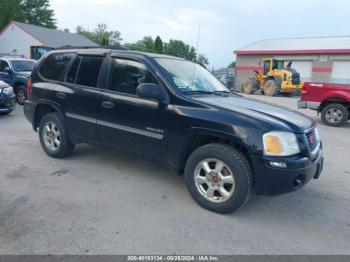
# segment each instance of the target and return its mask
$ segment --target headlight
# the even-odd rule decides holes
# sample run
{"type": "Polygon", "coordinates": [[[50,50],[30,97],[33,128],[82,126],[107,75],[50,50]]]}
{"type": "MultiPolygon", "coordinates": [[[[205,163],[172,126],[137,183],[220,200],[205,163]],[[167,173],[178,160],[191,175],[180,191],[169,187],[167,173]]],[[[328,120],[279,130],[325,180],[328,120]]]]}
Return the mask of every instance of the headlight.
{"type": "Polygon", "coordinates": [[[264,154],[266,155],[273,156],[288,156],[300,153],[300,150],[299,145],[297,141],[296,135],[293,133],[286,132],[280,131],[273,131],[263,135],[264,154]]]}
{"type": "Polygon", "coordinates": [[[13,93],[13,89],[10,85],[10,87],[7,87],[2,89],[2,93],[9,95],[13,93]]]}

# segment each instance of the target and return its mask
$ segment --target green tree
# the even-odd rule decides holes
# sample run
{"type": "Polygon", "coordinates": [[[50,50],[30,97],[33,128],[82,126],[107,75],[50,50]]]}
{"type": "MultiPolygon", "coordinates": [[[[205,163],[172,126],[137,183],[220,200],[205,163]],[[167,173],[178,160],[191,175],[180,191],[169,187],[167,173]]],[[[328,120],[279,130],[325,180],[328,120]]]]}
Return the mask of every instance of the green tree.
{"type": "Polygon", "coordinates": [[[196,51],[194,47],[189,46],[189,45],[184,43],[183,41],[179,40],[170,39],[170,40],[168,43],[164,44],[164,52],[165,54],[174,56],[187,59],[188,60],[195,61],[196,57],[196,51]]]}
{"type": "Polygon", "coordinates": [[[203,54],[198,54],[194,47],[187,44],[180,40],[172,39],[167,43],[164,43],[158,35],[155,40],[150,36],[146,36],[142,39],[134,43],[128,43],[124,45],[128,50],[142,51],[158,53],[175,56],[196,62],[201,65],[205,67],[210,64],[208,60],[203,54]]]}
{"type": "Polygon", "coordinates": [[[154,50],[157,54],[158,53],[162,54],[164,51],[163,43],[162,39],[158,36],[157,36],[154,43],[154,50]]]}
{"type": "Polygon", "coordinates": [[[154,46],[155,48],[155,43],[152,37],[150,36],[145,36],[143,39],[138,41],[134,43],[129,43],[125,44],[125,47],[130,50],[148,52],[155,52],[154,46]]]}
{"type": "Polygon", "coordinates": [[[35,25],[56,29],[56,20],[54,17],[54,12],[51,8],[50,10],[49,0],[22,0],[21,3],[21,7],[25,18],[24,22],[35,25]]]}
{"type": "Polygon", "coordinates": [[[109,31],[107,25],[103,23],[99,23],[101,24],[98,24],[96,29],[92,31],[85,29],[81,26],[77,26],[76,30],[78,34],[80,34],[86,37],[96,43],[102,46],[120,46],[120,42],[122,41],[121,34],[119,31],[109,31]]]}
{"type": "Polygon", "coordinates": [[[54,11],[49,8],[49,0],[0,0],[0,29],[2,29],[11,21],[17,21],[50,28],[56,28],[56,21],[54,18],[54,11]]]}
{"type": "Polygon", "coordinates": [[[203,66],[203,67],[207,67],[205,66],[209,65],[209,61],[208,60],[203,54],[199,54],[197,58],[197,63],[203,66]]]}
{"type": "Polygon", "coordinates": [[[25,17],[21,7],[21,0],[0,0],[0,30],[2,30],[7,24],[13,20],[23,22],[25,17]]]}
{"type": "Polygon", "coordinates": [[[236,62],[237,61],[235,61],[231,62],[228,66],[228,68],[235,68],[236,62]]]}

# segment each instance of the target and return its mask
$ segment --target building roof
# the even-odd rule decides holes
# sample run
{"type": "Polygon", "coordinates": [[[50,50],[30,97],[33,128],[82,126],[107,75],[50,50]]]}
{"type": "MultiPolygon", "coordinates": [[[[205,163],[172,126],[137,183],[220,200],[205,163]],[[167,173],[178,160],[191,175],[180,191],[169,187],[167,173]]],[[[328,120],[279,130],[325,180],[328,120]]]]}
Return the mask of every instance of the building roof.
{"type": "Polygon", "coordinates": [[[259,54],[324,54],[335,54],[350,53],[350,36],[340,36],[338,37],[323,37],[301,38],[272,39],[268,39],[259,41],[246,46],[235,51],[235,53],[239,55],[242,54],[250,55],[259,54]]]}
{"type": "Polygon", "coordinates": [[[10,25],[14,24],[21,29],[35,38],[39,41],[45,46],[56,48],[64,46],[73,46],[71,47],[78,46],[98,46],[97,44],[83,36],[79,34],[73,33],[69,33],[62,31],[47,28],[28,24],[13,21],[10,25]]]}

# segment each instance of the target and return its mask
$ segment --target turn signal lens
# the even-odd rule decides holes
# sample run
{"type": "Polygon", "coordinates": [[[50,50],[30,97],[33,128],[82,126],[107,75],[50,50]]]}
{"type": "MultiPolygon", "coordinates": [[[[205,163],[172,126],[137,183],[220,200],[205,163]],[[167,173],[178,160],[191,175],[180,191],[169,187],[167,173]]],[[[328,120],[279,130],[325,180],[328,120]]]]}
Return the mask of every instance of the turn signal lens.
{"type": "Polygon", "coordinates": [[[271,135],[268,135],[264,137],[265,151],[266,153],[271,154],[281,154],[283,151],[283,147],[281,143],[279,138],[275,136],[271,135]]]}
{"type": "Polygon", "coordinates": [[[263,135],[264,154],[266,155],[273,156],[289,156],[300,153],[300,150],[296,135],[293,133],[281,131],[273,131],[263,135]]]}

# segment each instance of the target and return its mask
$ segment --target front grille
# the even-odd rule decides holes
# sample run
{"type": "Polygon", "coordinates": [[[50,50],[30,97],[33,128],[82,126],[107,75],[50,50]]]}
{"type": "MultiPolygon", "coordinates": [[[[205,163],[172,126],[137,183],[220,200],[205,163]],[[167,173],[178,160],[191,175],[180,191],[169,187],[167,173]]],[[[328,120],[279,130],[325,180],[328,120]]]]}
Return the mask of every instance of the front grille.
{"type": "Polygon", "coordinates": [[[315,129],[314,129],[306,134],[306,138],[308,143],[309,150],[312,151],[317,147],[317,143],[318,143],[315,131],[315,129]]]}

